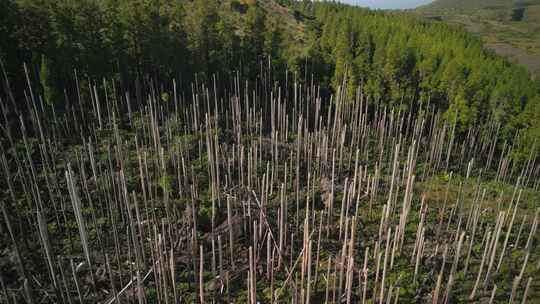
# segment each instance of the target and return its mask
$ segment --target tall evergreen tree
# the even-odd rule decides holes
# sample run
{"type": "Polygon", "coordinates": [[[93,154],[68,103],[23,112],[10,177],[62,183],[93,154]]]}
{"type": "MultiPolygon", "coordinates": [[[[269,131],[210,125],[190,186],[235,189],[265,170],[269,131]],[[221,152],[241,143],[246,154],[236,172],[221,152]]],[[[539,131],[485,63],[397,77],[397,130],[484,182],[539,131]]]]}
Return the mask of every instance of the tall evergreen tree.
{"type": "Polygon", "coordinates": [[[39,77],[40,75],[40,83],[42,88],[43,96],[42,96],[48,105],[52,105],[59,102],[57,99],[58,95],[56,91],[56,86],[51,69],[51,64],[49,59],[47,59],[45,55],[41,55],[41,63],[39,77]]]}

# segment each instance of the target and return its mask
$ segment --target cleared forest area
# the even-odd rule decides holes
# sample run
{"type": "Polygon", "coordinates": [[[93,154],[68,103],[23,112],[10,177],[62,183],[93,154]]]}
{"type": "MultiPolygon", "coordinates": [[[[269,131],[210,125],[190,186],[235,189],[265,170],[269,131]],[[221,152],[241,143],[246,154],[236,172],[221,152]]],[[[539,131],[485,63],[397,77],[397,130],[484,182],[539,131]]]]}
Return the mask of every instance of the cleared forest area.
{"type": "Polygon", "coordinates": [[[104,80],[104,89],[76,87],[89,93],[88,98],[78,97],[61,114],[35,99],[30,83],[26,104],[3,103],[2,113],[28,113],[17,122],[3,121],[7,144],[1,148],[3,235],[2,250],[9,258],[2,261],[2,301],[6,303],[95,303],[256,302],[273,303],[368,303],[422,302],[447,303],[468,301],[533,303],[540,297],[537,279],[540,263],[537,241],[540,166],[534,152],[524,163],[511,160],[516,147],[506,143],[501,152],[496,152],[499,129],[495,124],[489,128],[469,127],[464,138],[456,136],[456,125],[446,122],[432,104],[420,104],[414,112],[392,110],[371,102],[359,87],[353,100],[348,99],[348,88],[342,87],[328,99],[319,97],[317,84],[301,85],[291,75],[289,85],[279,86],[266,71],[254,87],[236,77],[227,86],[194,84],[191,95],[177,90],[175,82],[158,85],[150,80],[139,83],[136,96],[116,91],[114,81],[104,80]]]}
{"type": "Polygon", "coordinates": [[[204,0],[182,1],[152,0],[0,0],[0,56],[0,303],[164,303],[388,303],[537,303],[540,299],[540,256],[538,227],[540,219],[540,90],[525,69],[485,49],[480,40],[455,27],[421,19],[409,13],[374,11],[332,2],[278,0],[204,0]]]}

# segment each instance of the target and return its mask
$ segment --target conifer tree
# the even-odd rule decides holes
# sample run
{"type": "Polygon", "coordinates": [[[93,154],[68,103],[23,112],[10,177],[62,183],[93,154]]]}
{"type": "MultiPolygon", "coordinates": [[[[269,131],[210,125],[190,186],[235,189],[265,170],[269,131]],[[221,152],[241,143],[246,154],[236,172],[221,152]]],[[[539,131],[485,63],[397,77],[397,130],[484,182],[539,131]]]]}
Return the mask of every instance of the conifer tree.
{"type": "Polygon", "coordinates": [[[41,57],[40,74],[39,72],[41,86],[43,91],[43,98],[45,102],[49,105],[53,105],[57,102],[56,98],[58,97],[56,93],[55,85],[50,61],[44,54],[41,57]]]}

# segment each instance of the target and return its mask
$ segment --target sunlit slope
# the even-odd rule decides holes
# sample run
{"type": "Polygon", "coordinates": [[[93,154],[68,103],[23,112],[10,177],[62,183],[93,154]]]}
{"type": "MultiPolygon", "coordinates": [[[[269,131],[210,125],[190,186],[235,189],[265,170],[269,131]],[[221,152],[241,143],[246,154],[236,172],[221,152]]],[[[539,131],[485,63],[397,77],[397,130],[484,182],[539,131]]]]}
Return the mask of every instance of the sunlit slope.
{"type": "Polygon", "coordinates": [[[461,26],[470,32],[477,34],[483,39],[487,46],[499,54],[507,57],[527,67],[532,74],[536,76],[540,74],[540,0],[474,0],[470,1],[464,0],[438,0],[428,5],[420,7],[415,11],[428,18],[443,21],[461,26]]]}

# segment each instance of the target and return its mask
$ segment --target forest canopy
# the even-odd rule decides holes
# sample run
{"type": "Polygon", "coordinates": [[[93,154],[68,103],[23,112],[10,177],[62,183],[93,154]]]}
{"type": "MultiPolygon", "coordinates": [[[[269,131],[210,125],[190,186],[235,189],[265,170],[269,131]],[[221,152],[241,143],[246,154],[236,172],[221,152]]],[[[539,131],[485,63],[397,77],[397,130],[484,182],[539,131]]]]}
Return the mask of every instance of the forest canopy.
{"type": "Polygon", "coordinates": [[[148,0],[121,1],[101,0],[7,0],[0,3],[1,25],[0,58],[16,92],[24,91],[23,62],[27,65],[32,79],[38,79],[42,89],[40,94],[46,103],[61,108],[70,94],[74,72],[82,81],[100,83],[102,78],[114,78],[129,91],[130,80],[147,78],[169,81],[173,78],[187,89],[194,80],[205,81],[216,75],[222,81],[227,82],[233,72],[256,83],[259,70],[270,62],[274,80],[285,80],[287,72],[297,76],[299,81],[319,80],[322,89],[331,94],[340,86],[345,86],[352,101],[359,86],[372,102],[402,109],[413,109],[420,104],[430,103],[445,113],[445,118],[458,124],[460,131],[473,124],[493,123],[501,128],[502,138],[512,139],[517,136],[524,140],[524,146],[531,146],[540,135],[538,83],[533,81],[525,69],[484,49],[480,40],[457,28],[438,22],[424,21],[408,14],[374,11],[332,2],[290,1],[204,0],[182,1],[148,0]]]}

